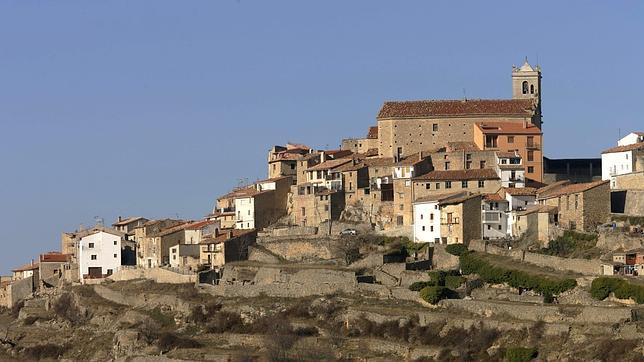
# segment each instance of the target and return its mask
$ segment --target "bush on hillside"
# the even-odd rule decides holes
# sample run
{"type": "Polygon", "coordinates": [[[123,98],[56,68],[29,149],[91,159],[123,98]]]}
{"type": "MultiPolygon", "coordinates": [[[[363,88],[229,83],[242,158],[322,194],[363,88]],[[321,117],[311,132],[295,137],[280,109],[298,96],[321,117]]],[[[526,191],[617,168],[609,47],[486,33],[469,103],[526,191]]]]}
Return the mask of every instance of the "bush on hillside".
{"type": "Polygon", "coordinates": [[[612,293],[614,293],[616,298],[623,299],[627,299],[631,298],[639,304],[644,304],[644,286],[632,284],[625,280],[608,277],[600,277],[595,279],[594,279],[591,285],[591,296],[595,299],[600,300],[604,300],[612,293]]]}
{"type": "Polygon", "coordinates": [[[426,287],[432,286],[436,286],[436,284],[434,282],[430,281],[424,281],[420,282],[416,282],[412,283],[409,287],[409,290],[414,291],[419,291],[425,288],[426,287]]]}
{"type": "Polygon", "coordinates": [[[451,245],[447,245],[445,250],[450,254],[457,256],[460,256],[468,251],[467,247],[465,245],[461,244],[449,244],[451,245]]]}
{"type": "Polygon", "coordinates": [[[538,356],[538,351],[534,348],[513,347],[506,350],[506,358],[508,362],[528,362],[532,360],[538,356]]]}
{"type": "Polygon", "coordinates": [[[430,279],[435,285],[441,286],[445,286],[446,278],[449,276],[461,276],[460,271],[456,270],[451,270],[447,271],[441,270],[434,270],[436,271],[432,271],[428,272],[430,279]]]}
{"type": "Polygon", "coordinates": [[[460,287],[466,280],[465,278],[459,275],[449,275],[445,277],[445,286],[451,289],[456,289],[460,287]]]}
{"type": "Polygon", "coordinates": [[[532,274],[522,271],[510,269],[493,265],[485,260],[475,253],[467,253],[460,256],[460,266],[463,274],[478,274],[485,282],[493,284],[507,284],[515,288],[520,288],[535,291],[543,295],[546,294],[556,295],[576,287],[577,283],[575,279],[554,279],[532,274]]]}
{"type": "Polygon", "coordinates": [[[450,292],[448,288],[440,286],[429,286],[431,287],[426,287],[421,290],[419,294],[421,298],[425,301],[429,303],[434,304],[438,303],[440,300],[449,298],[450,292]]]}

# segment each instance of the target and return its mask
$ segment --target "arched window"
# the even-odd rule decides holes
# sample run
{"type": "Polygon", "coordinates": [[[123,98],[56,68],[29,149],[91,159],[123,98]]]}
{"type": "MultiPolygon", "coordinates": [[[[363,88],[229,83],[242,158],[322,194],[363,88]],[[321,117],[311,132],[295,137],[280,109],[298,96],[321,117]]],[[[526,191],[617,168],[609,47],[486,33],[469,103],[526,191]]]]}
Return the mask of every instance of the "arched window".
{"type": "Polygon", "coordinates": [[[528,82],[526,81],[525,80],[522,84],[522,93],[524,94],[528,94],[528,82]]]}
{"type": "Polygon", "coordinates": [[[530,85],[530,93],[533,94],[534,94],[534,85],[530,85]]]}

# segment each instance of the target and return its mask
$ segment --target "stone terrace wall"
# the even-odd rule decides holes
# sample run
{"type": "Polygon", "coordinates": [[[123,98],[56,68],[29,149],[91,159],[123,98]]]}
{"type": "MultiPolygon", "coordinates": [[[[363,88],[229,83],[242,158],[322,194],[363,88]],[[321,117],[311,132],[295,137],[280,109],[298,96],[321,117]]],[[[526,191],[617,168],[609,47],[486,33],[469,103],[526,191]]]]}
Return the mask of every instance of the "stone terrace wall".
{"type": "Polygon", "coordinates": [[[561,271],[569,271],[589,275],[602,275],[600,260],[593,260],[565,258],[540,254],[519,250],[509,250],[490,245],[486,246],[484,241],[478,240],[471,242],[469,248],[472,250],[497,255],[506,256],[516,260],[533,264],[542,267],[547,267],[561,271]]]}
{"type": "Polygon", "coordinates": [[[332,259],[334,255],[332,248],[333,239],[326,238],[314,238],[310,239],[300,238],[283,238],[268,237],[258,240],[258,244],[277,256],[289,261],[324,260],[332,259]]]}
{"type": "Polygon", "coordinates": [[[107,278],[108,279],[114,281],[123,281],[139,279],[149,279],[158,283],[177,284],[196,283],[197,279],[197,274],[181,274],[160,268],[152,268],[150,269],[122,269],[107,278]]]}

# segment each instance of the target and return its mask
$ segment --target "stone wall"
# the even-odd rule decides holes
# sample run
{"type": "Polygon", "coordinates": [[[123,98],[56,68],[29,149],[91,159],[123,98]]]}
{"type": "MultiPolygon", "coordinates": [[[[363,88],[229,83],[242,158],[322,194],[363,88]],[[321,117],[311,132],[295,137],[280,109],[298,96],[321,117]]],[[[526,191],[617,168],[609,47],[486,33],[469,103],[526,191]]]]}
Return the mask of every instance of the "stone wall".
{"type": "Polygon", "coordinates": [[[484,241],[477,240],[470,243],[469,249],[477,251],[492,254],[506,256],[516,260],[534,264],[541,267],[546,267],[561,271],[567,271],[574,272],[586,275],[602,275],[601,264],[599,260],[576,259],[570,258],[565,258],[521,251],[523,250],[509,250],[489,245],[486,246],[484,241]]]}
{"type": "Polygon", "coordinates": [[[615,189],[620,190],[637,190],[644,191],[644,171],[640,172],[636,172],[628,174],[614,176],[615,182],[615,189]]]}
{"type": "Polygon", "coordinates": [[[197,274],[181,274],[166,269],[158,268],[151,268],[149,269],[122,269],[110,276],[105,278],[114,281],[123,281],[139,279],[149,279],[158,283],[177,284],[196,283],[197,279],[197,274]]]}
{"type": "Polygon", "coordinates": [[[574,306],[552,306],[514,303],[510,302],[494,301],[486,301],[460,300],[452,299],[439,302],[441,307],[455,311],[462,311],[488,318],[508,317],[521,320],[542,321],[549,323],[558,323],[563,322],[573,324],[583,324],[587,323],[610,324],[625,322],[630,320],[632,316],[632,308],[616,307],[574,306]]]}
{"type": "Polygon", "coordinates": [[[313,238],[309,239],[295,238],[281,238],[277,239],[271,238],[262,238],[259,243],[264,248],[275,255],[288,261],[328,260],[334,258],[333,245],[333,239],[327,238],[313,238]]]}
{"type": "Polygon", "coordinates": [[[644,191],[628,190],[626,194],[624,213],[630,216],[644,216],[644,191]]]}

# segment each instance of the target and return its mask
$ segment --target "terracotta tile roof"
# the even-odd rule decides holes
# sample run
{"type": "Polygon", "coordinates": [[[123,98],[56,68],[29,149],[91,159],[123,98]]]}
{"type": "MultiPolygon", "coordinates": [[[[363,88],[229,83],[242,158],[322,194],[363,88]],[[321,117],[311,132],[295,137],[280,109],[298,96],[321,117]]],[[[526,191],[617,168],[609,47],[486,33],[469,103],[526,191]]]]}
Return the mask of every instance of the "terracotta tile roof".
{"type": "Polygon", "coordinates": [[[537,192],[538,191],[534,188],[530,187],[525,187],[521,188],[503,188],[504,192],[512,196],[536,196],[537,192]]]}
{"type": "Polygon", "coordinates": [[[394,166],[394,158],[378,157],[380,158],[376,158],[366,159],[362,162],[369,167],[379,167],[390,166],[394,166]]]}
{"type": "Polygon", "coordinates": [[[426,151],[422,151],[405,157],[395,164],[397,166],[413,166],[422,161],[431,155],[430,152],[426,151]]]}
{"type": "Polygon", "coordinates": [[[258,181],[253,184],[255,185],[263,183],[267,183],[279,181],[288,178],[292,178],[292,176],[279,176],[277,177],[271,178],[258,181]]]}
{"type": "Polygon", "coordinates": [[[256,189],[255,185],[249,186],[234,190],[218,198],[218,200],[226,199],[245,198],[252,197],[262,193],[272,191],[270,190],[260,191],[256,189]]]}
{"type": "Polygon", "coordinates": [[[634,144],[614,147],[603,151],[602,154],[609,153],[613,153],[630,151],[639,150],[644,150],[644,142],[640,142],[634,144]]]}
{"type": "Polygon", "coordinates": [[[117,222],[111,225],[114,226],[124,226],[137,221],[142,220],[148,220],[142,217],[131,217],[118,222],[117,222]]]}
{"type": "Polygon", "coordinates": [[[216,237],[214,236],[207,237],[201,240],[199,244],[216,244],[224,242],[233,238],[236,238],[248,234],[257,232],[253,229],[221,229],[219,233],[216,237]],[[232,232],[232,238],[230,237],[232,232]]]}
{"type": "Polygon", "coordinates": [[[542,133],[541,129],[531,123],[523,122],[482,122],[475,125],[481,130],[483,134],[520,134],[541,135],[542,133]]]}
{"type": "Polygon", "coordinates": [[[409,101],[391,101],[385,102],[379,112],[377,118],[381,119],[386,118],[428,117],[437,116],[494,115],[510,115],[529,116],[533,114],[534,104],[531,99],[519,99],[489,100],[479,99],[477,100],[431,100],[409,101]]]}
{"type": "Polygon", "coordinates": [[[200,229],[209,225],[215,224],[215,221],[207,220],[201,220],[203,221],[199,221],[188,224],[185,228],[187,230],[196,230],[200,229]]]}
{"type": "Polygon", "coordinates": [[[544,213],[555,214],[558,212],[558,208],[556,206],[542,205],[529,205],[526,210],[517,213],[518,216],[522,216],[534,213],[544,213]]]}
{"type": "Polygon", "coordinates": [[[486,201],[497,201],[495,202],[502,201],[506,201],[501,195],[494,193],[496,194],[484,194],[483,197],[486,201]]]}
{"type": "Polygon", "coordinates": [[[191,222],[185,222],[185,223],[174,226],[167,228],[161,229],[159,232],[148,235],[150,237],[161,237],[173,234],[174,233],[185,230],[186,228],[191,222]]]}
{"type": "Polygon", "coordinates": [[[314,171],[331,170],[335,168],[350,162],[352,161],[352,159],[346,158],[340,158],[342,159],[333,160],[329,160],[316,165],[312,167],[307,169],[307,171],[314,171]]]}
{"type": "Polygon", "coordinates": [[[72,256],[68,254],[64,254],[57,252],[50,252],[45,254],[41,254],[39,258],[40,262],[53,262],[62,263],[71,261],[72,256]]]}
{"type": "Polygon", "coordinates": [[[610,183],[607,179],[606,181],[597,181],[586,183],[569,184],[556,189],[546,194],[538,193],[538,199],[547,199],[556,197],[566,195],[587,191],[596,187],[610,183]]]}
{"type": "Polygon", "coordinates": [[[520,164],[500,164],[497,166],[501,169],[512,170],[523,170],[524,168],[524,166],[520,164]]]}
{"type": "Polygon", "coordinates": [[[23,265],[18,268],[12,270],[12,272],[21,272],[33,270],[37,270],[39,267],[39,263],[30,263],[23,265]]]}
{"type": "Polygon", "coordinates": [[[455,191],[457,192],[452,192],[436,194],[417,198],[414,202],[415,203],[432,202],[439,202],[452,198],[462,197],[468,195],[468,193],[463,191],[455,191]]]}
{"type": "Polygon", "coordinates": [[[362,162],[360,161],[356,163],[351,162],[344,164],[334,169],[334,171],[339,172],[345,172],[356,171],[365,167],[367,166],[362,162]]]}
{"type": "Polygon", "coordinates": [[[369,128],[367,136],[367,139],[378,139],[378,126],[373,126],[369,128]]]}
{"type": "Polygon", "coordinates": [[[455,170],[446,170],[432,171],[414,178],[414,181],[452,181],[475,180],[485,180],[500,179],[493,169],[489,168],[484,169],[455,170]]]}

